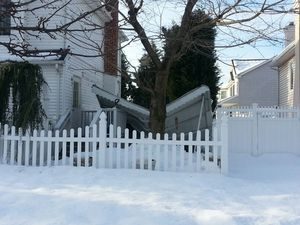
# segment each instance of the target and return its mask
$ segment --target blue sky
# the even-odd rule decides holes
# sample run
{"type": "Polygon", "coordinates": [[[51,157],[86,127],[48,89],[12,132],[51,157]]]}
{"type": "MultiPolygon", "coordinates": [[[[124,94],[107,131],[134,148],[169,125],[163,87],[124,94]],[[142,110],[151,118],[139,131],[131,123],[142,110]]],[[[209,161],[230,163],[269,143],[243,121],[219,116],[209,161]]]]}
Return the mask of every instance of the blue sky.
{"type": "MultiPolygon", "coordinates": [[[[217,54],[220,60],[218,63],[219,68],[221,72],[221,82],[226,82],[229,78],[229,66],[225,64],[230,64],[231,59],[255,59],[270,58],[280,53],[284,49],[283,38],[283,30],[279,30],[276,32],[271,32],[272,36],[276,36],[276,38],[280,42],[272,42],[262,41],[255,43],[255,46],[244,45],[242,46],[231,48],[217,48],[217,54]]],[[[169,1],[152,1],[151,3],[147,2],[144,8],[144,12],[143,16],[140,20],[146,29],[147,35],[150,36],[156,36],[159,34],[161,26],[171,26],[173,22],[179,22],[182,14],[182,9],[183,3],[175,4],[169,1]]],[[[138,40],[123,50],[131,64],[135,66],[139,65],[138,59],[143,55],[144,51],[141,43],[138,40]]],[[[238,36],[242,39],[247,39],[249,34],[241,32],[239,33],[235,30],[231,30],[231,34],[226,28],[218,28],[218,32],[216,45],[230,45],[230,43],[234,38],[230,37],[230,35],[238,36]],[[224,32],[230,34],[224,36],[224,32]]],[[[281,28],[285,26],[294,19],[292,15],[283,16],[281,15],[274,15],[272,16],[268,15],[264,17],[264,21],[268,21],[273,24],[281,28]]],[[[249,26],[264,29],[262,21],[256,21],[248,23],[249,26]]],[[[269,33],[272,28],[266,28],[265,33],[269,33]]],[[[131,38],[130,34],[127,34],[129,38],[131,38]]]]}

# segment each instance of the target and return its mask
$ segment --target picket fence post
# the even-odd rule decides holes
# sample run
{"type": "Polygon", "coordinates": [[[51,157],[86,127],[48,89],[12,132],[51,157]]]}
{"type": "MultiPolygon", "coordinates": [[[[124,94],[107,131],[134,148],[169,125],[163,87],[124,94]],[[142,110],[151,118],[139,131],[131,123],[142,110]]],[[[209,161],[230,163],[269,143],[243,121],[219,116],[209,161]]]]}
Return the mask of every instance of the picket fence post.
{"type": "Polygon", "coordinates": [[[252,133],[252,144],[251,148],[252,150],[252,154],[257,156],[259,154],[258,145],[258,105],[257,103],[253,103],[253,116],[252,133]]]}
{"type": "Polygon", "coordinates": [[[228,146],[228,119],[226,115],[222,115],[221,122],[221,141],[222,145],[221,150],[221,173],[225,175],[228,174],[228,159],[229,161],[228,153],[229,155],[228,146]]]}
{"type": "Polygon", "coordinates": [[[107,126],[107,117],[104,111],[100,114],[99,131],[99,149],[98,153],[99,167],[101,168],[105,168],[105,154],[106,150],[107,126]]]}

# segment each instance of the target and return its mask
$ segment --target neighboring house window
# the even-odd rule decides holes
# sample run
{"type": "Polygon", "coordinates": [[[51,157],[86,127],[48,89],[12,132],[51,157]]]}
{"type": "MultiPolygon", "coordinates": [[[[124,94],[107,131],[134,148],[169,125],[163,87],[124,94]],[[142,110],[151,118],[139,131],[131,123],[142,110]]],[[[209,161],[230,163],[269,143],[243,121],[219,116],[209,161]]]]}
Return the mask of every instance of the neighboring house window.
{"type": "Polygon", "coordinates": [[[227,98],[227,91],[221,91],[221,99],[223,99],[227,98]]]}
{"type": "Polygon", "coordinates": [[[10,9],[11,1],[12,0],[0,0],[0,35],[10,35],[11,18],[9,10],[10,9]]]}
{"type": "Polygon", "coordinates": [[[295,64],[291,63],[289,65],[289,78],[290,86],[290,90],[293,90],[294,86],[294,65],[295,64]]]}
{"type": "Polygon", "coordinates": [[[79,108],[80,106],[80,82],[77,80],[76,79],[73,83],[73,108],[79,108]]]}

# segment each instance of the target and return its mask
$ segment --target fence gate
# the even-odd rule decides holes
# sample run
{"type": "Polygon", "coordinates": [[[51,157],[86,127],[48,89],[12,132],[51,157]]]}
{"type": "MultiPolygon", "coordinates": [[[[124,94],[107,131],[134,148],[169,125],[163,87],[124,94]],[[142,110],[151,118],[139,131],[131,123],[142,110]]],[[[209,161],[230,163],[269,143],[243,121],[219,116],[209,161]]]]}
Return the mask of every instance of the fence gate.
{"type": "Polygon", "coordinates": [[[254,155],[257,155],[265,153],[293,153],[300,154],[300,112],[299,108],[267,107],[258,107],[256,103],[251,107],[227,108],[219,108],[217,114],[217,126],[220,115],[228,115],[228,147],[230,152],[250,153],[254,155]]]}

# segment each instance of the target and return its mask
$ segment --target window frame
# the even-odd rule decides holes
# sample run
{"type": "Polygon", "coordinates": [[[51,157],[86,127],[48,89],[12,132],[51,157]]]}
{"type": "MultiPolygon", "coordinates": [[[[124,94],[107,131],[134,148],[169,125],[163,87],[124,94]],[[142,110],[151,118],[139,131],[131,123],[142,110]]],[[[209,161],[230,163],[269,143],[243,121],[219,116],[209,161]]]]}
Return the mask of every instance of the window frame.
{"type": "Polygon", "coordinates": [[[73,98],[72,103],[72,107],[75,108],[80,108],[81,106],[81,82],[80,78],[74,77],[73,80],[72,97],[73,98]]]}
{"type": "Polygon", "coordinates": [[[11,9],[11,4],[12,4],[11,0],[1,0],[0,3],[0,15],[3,12],[7,12],[9,13],[5,13],[1,18],[0,16],[0,36],[11,35],[11,16],[9,12],[10,7],[11,9]]]}

